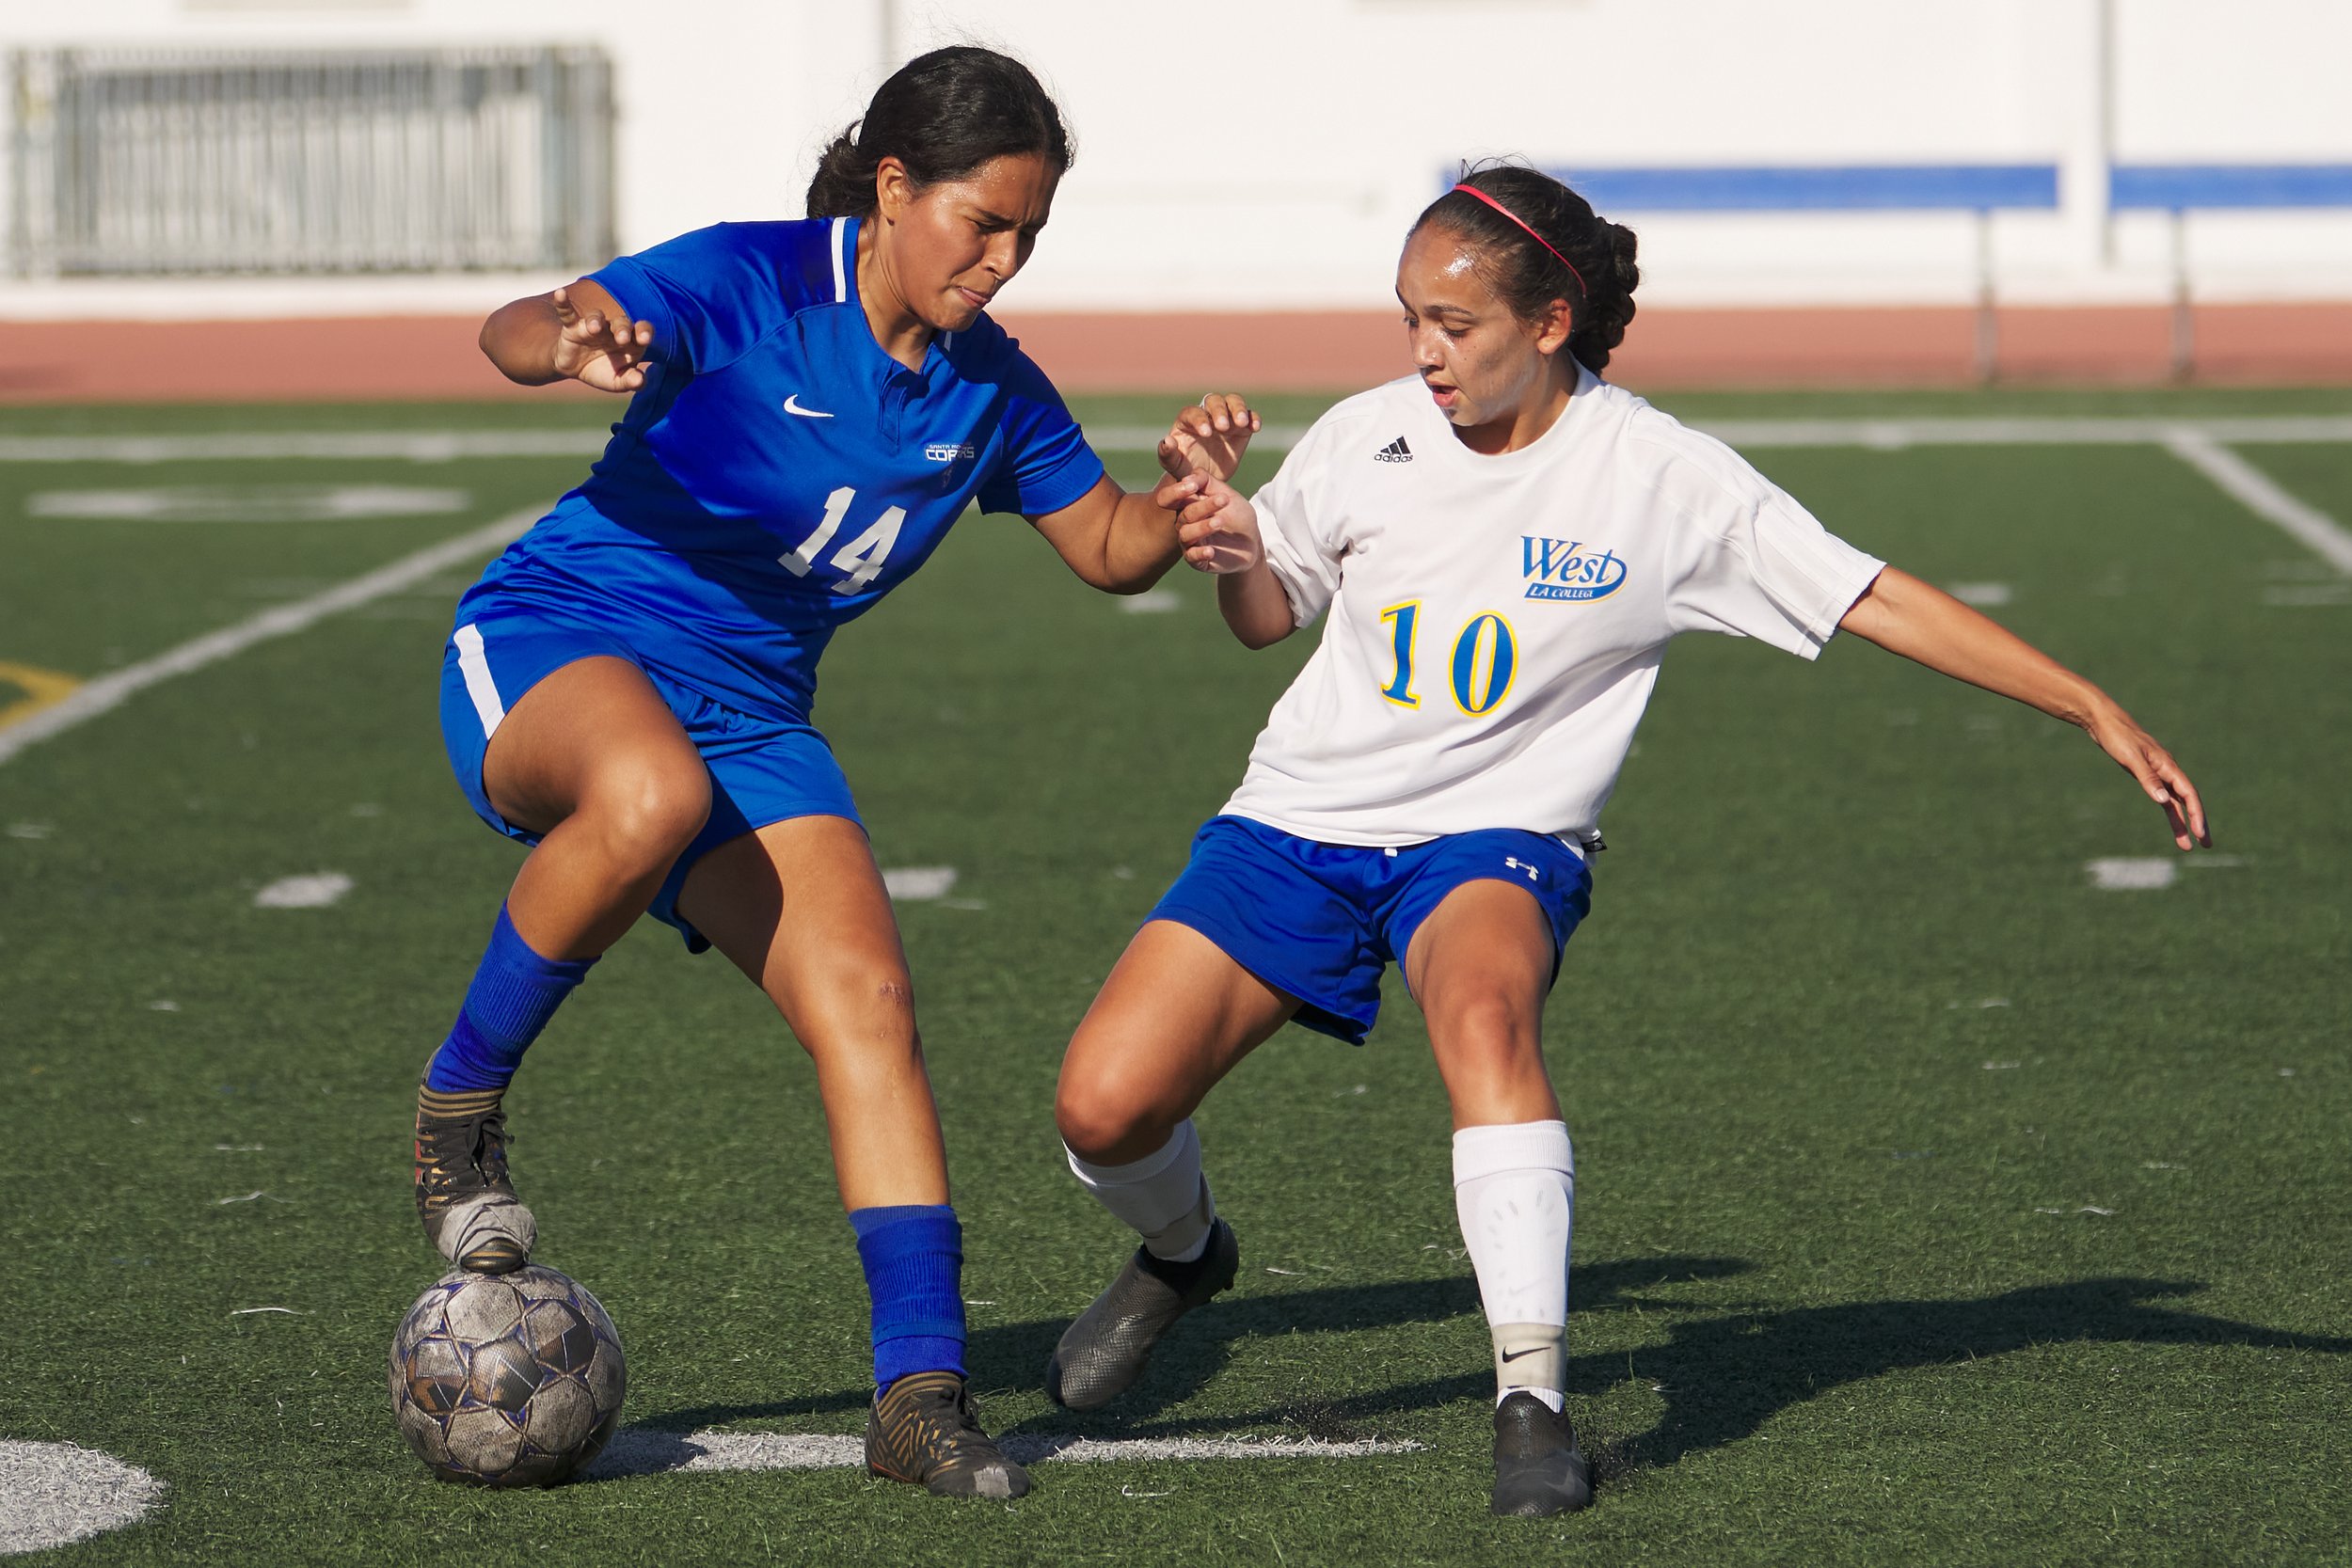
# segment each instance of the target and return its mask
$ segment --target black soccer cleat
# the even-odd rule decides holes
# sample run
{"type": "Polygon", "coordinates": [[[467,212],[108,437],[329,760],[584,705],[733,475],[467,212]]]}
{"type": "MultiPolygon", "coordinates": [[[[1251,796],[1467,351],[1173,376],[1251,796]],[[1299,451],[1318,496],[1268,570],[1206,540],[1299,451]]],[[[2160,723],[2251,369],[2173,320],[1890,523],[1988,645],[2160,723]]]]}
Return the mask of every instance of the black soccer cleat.
{"type": "Polygon", "coordinates": [[[510,1273],[525,1264],[535,1241],[535,1220],[529,1209],[522,1205],[508,1177],[501,1091],[488,1090],[442,1093],[420,1085],[415,1134],[414,1196],[426,1236],[443,1256],[469,1272],[493,1275],[510,1273]]]}
{"type": "Polygon", "coordinates": [[[1026,1469],[1006,1456],[981,1427],[964,1377],[947,1370],[909,1373],[876,1391],[865,1442],[868,1472],[887,1480],[924,1485],[932,1495],[1006,1499],[1023,1497],[1032,1485],[1026,1469]]]}
{"type": "Polygon", "coordinates": [[[1190,1263],[1172,1263],[1155,1258],[1140,1245],[1120,1274],[1063,1334],[1046,1368],[1045,1386],[1050,1398],[1066,1408],[1084,1411],[1100,1407],[1132,1386],[1142,1373],[1152,1348],[1179,1317],[1232,1285],[1237,1275],[1238,1238],[1222,1218],[1215,1220],[1203,1257],[1190,1263]]]}
{"type": "Polygon", "coordinates": [[[1539,1517],[1581,1510],[1592,1501],[1590,1465],[1578,1449],[1571,1422],[1531,1392],[1519,1389],[1503,1398],[1493,1415],[1495,1475],[1489,1508],[1494,1515],[1539,1517]]]}

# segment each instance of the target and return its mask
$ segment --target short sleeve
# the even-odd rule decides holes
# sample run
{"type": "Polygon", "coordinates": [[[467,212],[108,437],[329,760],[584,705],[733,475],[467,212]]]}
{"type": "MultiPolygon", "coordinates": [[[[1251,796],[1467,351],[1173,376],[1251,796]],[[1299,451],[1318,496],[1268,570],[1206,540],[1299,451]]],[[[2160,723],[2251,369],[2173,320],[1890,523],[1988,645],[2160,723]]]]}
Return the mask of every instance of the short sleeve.
{"type": "Polygon", "coordinates": [[[633,316],[652,324],[655,334],[650,358],[702,374],[734,362],[804,303],[789,243],[780,233],[791,225],[723,223],[691,232],[628,257],[619,258],[589,276],[633,316]]]}
{"type": "Polygon", "coordinates": [[[1268,565],[1287,598],[1295,626],[1306,626],[1325,612],[1340,587],[1342,550],[1324,538],[1312,498],[1325,447],[1318,425],[1292,450],[1273,479],[1251,498],[1268,565]]]}
{"type": "Polygon", "coordinates": [[[1885,564],[1826,531],[1802,505],[1749,469],[1744,477],[1752,483],[1717,488],[1685,521],[1690,531],[1676,552],[1681,557],[1669,594],[1668,616],[1674,631],[1710,631],[1752,637],[1805,658],[1817,657],[1850,608],[1866,592],[1885,564]]]}
{"type": "Polygon", "coordinates": [[[1105,467],[1083,436],[1080,427],[1043,372],[1008,340],[1004,379],[1008,395],[1001,425],[1004,444],[996,466],[978,490],[977,498],[982,512],[1041,516],[1064,509],[1086,496],[1104,477],[1105,467]]]}

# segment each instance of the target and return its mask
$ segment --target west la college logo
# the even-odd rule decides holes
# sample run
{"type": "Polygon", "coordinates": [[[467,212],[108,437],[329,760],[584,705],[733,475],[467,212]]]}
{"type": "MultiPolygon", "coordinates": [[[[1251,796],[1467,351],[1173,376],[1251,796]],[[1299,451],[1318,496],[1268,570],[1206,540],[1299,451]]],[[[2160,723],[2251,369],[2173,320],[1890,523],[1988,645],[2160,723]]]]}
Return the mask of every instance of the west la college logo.
{"type": "Polygon", "coordinates": [[[1604,598],[1621,587],[1627,577],[1627,562],[1607,549],[1593,553],[1584,542],[1522,535],[1522,573],[1528,584],[1524,596],[1530,599],[1580,602],[1604,598]]]}

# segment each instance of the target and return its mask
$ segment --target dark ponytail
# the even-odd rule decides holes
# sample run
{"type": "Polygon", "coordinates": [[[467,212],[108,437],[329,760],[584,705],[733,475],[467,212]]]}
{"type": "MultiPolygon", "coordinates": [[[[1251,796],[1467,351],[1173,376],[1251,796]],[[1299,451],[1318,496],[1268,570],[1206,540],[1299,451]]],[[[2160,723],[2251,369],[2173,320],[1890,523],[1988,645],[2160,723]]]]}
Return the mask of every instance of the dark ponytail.
{"type": "Polygon", "coordinates": [[[977,46],[954,46],[921,55],[892,74],[876,92],[865,115],[825,148],[806,196],[809,217],[866,216],[876,205],[876,175],[882,158],[895,156],[904,164],[917,187],[965,177],[997,156],[1039,154],[1060,174],[1073,162],[1071,138],[1057,105],[1026,66],[1004,55],[977,46]]]}
{"type": "Polygon", "coordinates": [[[1468,240],[1481,255],[1483,271],[1496,293],[1523,322],[1548,318],[1554,301],[1566,300],[1572,315],[1567,348],[1577,360],[1597,372],[1604,369],[1636,310],[1631,295],[1639,282],[1634,231],[1599,217],[1583,198],[1555,179],[1531,167],[1498,164],[1463,171],[1459,181],[1506,207],[1510,216],[1462,190],[1450,191],[1425,209],[1415,223],[1413,232],[1434,224],[1468,240]]]}

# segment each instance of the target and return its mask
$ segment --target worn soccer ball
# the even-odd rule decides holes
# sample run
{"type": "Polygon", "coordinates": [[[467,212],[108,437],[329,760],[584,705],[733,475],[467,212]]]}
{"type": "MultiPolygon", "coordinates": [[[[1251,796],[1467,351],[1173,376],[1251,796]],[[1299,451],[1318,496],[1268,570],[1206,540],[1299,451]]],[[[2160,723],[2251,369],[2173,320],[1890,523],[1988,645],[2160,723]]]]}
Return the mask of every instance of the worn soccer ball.
{"type": "Polygon", "coordinates": [[[622,1347],[606,1311],[588,1291],[554,1269],[532,1265],[499,1276],[452,1271],[424,1291],[402,1321],[389,1355],[389,1390],[396,1427],[412,1450],[443,1480],[498,1487],[553,1485],[594,1460],[616,1427],[627,1383],[622,1347]]]}

